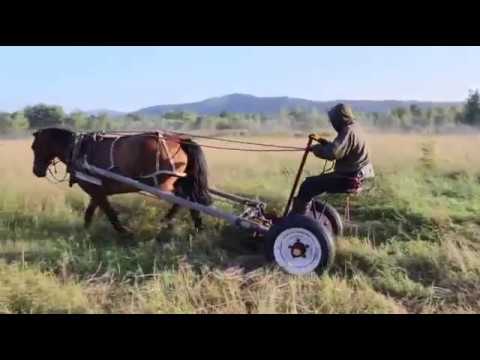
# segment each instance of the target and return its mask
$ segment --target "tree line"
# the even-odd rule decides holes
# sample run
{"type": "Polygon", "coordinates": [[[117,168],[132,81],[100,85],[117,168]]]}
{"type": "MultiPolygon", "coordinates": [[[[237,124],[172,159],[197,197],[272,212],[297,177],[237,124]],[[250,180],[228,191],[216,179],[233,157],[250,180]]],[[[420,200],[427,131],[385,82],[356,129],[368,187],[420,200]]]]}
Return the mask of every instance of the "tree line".
{"type": "MultiPolygon", "coordinates": [[[[314,108],[306,110],[301,108],[293,109],[283,109],[277,115],[234,113],[222,112],[217,115],[204,116],[190,112],[176,111],[157,116],[141,116],[135,113],[114,117],[104,114],[93,115],[78,111],[66,114],[62,107],[42,104],[29,106],[17,112],[9,113],[0,113],[0,135],[20,134],[47,127],[66,127],[77,131],[145,130],[159,128],[184,131],[193,130],[240,130],[269,132],[288,130],[308,131],[329,127],[328,115],[314,108]]],[[[480,99],[479,90],[470,91],[464,106],[453,107],[435,107],[423,109],[414,104],[408,107],[402,107],[396,108],[387,113],[378,113],[372,112],[355,114],[360,123],[367,127],[382,129],[396,129],[406,131],[437,131],[444,130],[461,125],[480,127],[480,99]]]]}

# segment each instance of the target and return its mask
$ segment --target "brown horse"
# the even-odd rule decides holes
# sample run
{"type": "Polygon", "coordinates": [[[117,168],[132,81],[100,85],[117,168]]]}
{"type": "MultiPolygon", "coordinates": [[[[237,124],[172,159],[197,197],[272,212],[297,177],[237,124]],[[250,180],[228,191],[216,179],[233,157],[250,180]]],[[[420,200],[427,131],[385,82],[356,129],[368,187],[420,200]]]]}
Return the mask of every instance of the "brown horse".
{"type": "MultiPolygon", "coordinates": [[[[109,195],[139,192],[139,190],[115,181],[99,177],[101,183],[92,183],[75,171],[79,170],[76,160],[85,159],[91,164],[129,177],[204,205],[210,205],[212,200],[208,191],[208,178],[206,161],[201,147],[190,139],[154,132],[125,135],[109,135],[92,133],[80,136],[69,130],[54,128],[47,128],[34,133],[32,148],[34,155],[33,173],[38,177],[45,177],[48,168],[57,158],[67,165],[67,170],[70,174],[70,187],[76,182],[91,197],[90,202],[85,212],[85,227],[89,226],[95,211],[98,206],[107,216],[113,227],[120,233],[129,233],[127,229],[119,223],[117,214],[108,201],[109,195]]],[[[190,210],[196,229],[203,227],[199,211],[190,210]]],[[[170,222],[181,207],[174,205],[164,219],[170,222]]]]}

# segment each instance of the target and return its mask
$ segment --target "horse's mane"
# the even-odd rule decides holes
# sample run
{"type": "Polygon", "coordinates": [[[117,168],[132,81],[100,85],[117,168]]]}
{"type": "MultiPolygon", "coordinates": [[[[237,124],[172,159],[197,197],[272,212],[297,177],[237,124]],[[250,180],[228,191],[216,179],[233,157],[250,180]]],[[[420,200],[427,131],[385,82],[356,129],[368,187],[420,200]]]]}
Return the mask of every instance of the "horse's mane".
{"type": "Polygon", "coordinates": [[[40,133],[48,133],[51,139],[55,142],[67,145],[71,142],[73,137],[75,137],[75,132],[72,131],[67,129],[61,128],[52,127],[48,128],[41,129],[32,134],[35,136],[40,133]]]}
{"type": "Polygon", "coordinates": [[[48,128],[40,129],[34,132],[34,135],[38,134],[42,132],[48,132],[53,136],[57,136],[61,137],[67,135],[74,135],[74,132],[70,130],[63,128],[50,127],[48,128]]]}

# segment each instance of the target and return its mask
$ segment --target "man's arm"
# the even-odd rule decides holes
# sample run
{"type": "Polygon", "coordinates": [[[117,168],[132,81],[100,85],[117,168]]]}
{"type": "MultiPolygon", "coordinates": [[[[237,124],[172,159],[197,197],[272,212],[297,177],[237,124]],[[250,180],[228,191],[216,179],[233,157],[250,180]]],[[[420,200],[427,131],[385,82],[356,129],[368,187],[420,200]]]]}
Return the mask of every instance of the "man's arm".
{"type": "Polygon", "coordinates": [[[350,139],[349,132],[345,130],[340,132],[335,140],[331,142],[324,140],[319,144],[313,146],[311,149],[315,156],[331,161],[339,159],[345,156],[348,148],[349,148],[350,139]]]}

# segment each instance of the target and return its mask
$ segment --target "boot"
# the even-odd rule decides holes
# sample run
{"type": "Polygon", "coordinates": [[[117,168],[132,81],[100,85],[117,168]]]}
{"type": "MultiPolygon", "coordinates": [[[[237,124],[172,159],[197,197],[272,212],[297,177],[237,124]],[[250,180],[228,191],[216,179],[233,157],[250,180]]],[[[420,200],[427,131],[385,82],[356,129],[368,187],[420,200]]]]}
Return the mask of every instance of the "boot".
{"type": "Polygon", "coordinates": [[[306,215],[311,203],[311,201],[306,201],[300,198],[296,197],[295,196],[293,203],[290,213],[298,214],[302,215],[306,215]]]}

